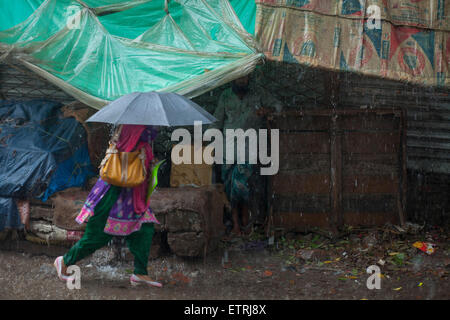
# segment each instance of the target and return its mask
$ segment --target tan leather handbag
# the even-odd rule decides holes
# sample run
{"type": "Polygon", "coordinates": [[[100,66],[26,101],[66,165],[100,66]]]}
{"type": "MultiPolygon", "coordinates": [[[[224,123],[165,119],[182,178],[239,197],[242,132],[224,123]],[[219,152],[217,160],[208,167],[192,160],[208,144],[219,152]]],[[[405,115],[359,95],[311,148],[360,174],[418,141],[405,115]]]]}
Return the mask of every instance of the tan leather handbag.
{"type": "Polygon", "coordinates": [[[112,185],[123,187],[134,187],[139,185],[145,181],[147,175],[145,165],[146,156],[144,147],[143,149],[131,152],[121,152],[117,150],[116,143],[120,135],[121,127],[111,141],[105,157],[100,164],[100,176],[102,180],[112,185]]]}

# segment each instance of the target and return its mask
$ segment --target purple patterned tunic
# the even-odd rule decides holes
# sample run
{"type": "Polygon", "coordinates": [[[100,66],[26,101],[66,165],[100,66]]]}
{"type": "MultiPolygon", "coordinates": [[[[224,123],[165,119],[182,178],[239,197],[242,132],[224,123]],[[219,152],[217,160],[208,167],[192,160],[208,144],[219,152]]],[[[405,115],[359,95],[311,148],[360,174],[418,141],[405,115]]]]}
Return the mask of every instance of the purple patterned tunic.
{"type": "MultiPolygon", "coordinates": [[[[153,223],[160,224],[149,207],[145,212],[139,214],[134,211],[133,200],[133,188],[122,188],[121,192],[116,202],[112,208],[105,226],[104,232],[111,235],[126,236],[133,232],[138,231],[143,223],[153,223]]],[[[99,178],[89,194],[82,209],[76,218],[76,222],[80,224],[88,221],[90,217],[94,215],[94,208],[99,202],[110,188],[110,185],[99,178]]],[[[156,130],[152,128],[143,132],[141,140],[150,141],[154,139],[156,135],[156,130]]]]}
{"type": "MultiPolygon", "coordinates": [[[[111,210],[106,224],[104,230],[106,234],[125,236],[133,232],[138,231],[143,223],[153,223],[160,224],[149,207],[143,214],[137,214],[134,212],[133,205],[132,188],[122,188],[122,190],[117,201],[111,210]]],[[[110,185],[99,178],[95,186],[94,186],[78,216],[76,217],[76,221],[80,224],[88,221],[92,215],[93,217],[95,205],[99,202],[109,189],[110,185]]]]}

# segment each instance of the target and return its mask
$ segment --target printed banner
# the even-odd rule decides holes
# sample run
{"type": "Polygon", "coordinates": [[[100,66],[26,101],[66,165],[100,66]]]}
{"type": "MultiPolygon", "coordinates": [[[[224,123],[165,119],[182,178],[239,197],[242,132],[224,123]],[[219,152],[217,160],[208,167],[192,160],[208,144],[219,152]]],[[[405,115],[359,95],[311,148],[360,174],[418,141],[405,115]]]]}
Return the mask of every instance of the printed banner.
{"type": "Polygon", "coordinates": [[[256,37],[260,41],[266,55],[271,60],[295,63],[332,70],[352,71],[375,76],[427,85],[450,86],[449,72],[450,58],[450,30],[448,30],[448,4],[446,8],[441,0],[429,1],[414,0],[402,1],[384,1],[343,0],[339,1],[319,0],[257,0],[256,37]],[[373,4],[380,6],[380,18],[377,25],[367,14],[365,8],[373,4]]]}
{"type": "Polygon", "coordinates": [[[371,17],[368,10],[371,6],[375,6],[379,8],[381,19],[398,26],[410,26],[448,31],[450,27],[450,5],[444,0],[255,0],[258,5],[289,8],[346,18],[358,19],[371,17]]]}

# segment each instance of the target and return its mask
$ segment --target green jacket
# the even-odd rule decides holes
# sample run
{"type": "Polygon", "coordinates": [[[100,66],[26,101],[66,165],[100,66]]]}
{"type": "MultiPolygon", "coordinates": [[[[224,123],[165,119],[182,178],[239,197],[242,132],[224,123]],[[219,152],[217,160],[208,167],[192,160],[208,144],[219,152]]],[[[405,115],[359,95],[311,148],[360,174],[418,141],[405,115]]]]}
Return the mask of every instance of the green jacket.
{"type": "Polygon", "coordinates": [[[239,128],[246,130],[253,127],[256,130],[264,126],[262,117],[256,115],[257,110],[263,107],[278,112],[282,111],[282,104],[266,91],[259,87],[249,89],[251,90],[246,94],[242,100],[229,88],[224,91],[219,98],[218,105],[214,113],[214,117],[218,120],[210,127],[222,130],[229,129],[235,129],[239,128]]]}
{"type": "MultiPolygon", "coordinates": [[[[224,139],[224,157],[225,159],[226,133],[225,129],[242,129],[245,131],[252,128],[256,130],[258,136],[258,129],[266,127],[262,116],[256,115],[257,110],[263,107],[279,113],[282,109],[282,104],[265,90],[259,87],[252,87],[249,91],[243,98],[242,100],[233,92],[231,88],[224,90],[219,99],[217,108],[214,113],[214,116],[218,121],[211,125],[210,128],[215,128],[223,131],[224,139]]],[[[235,163],[237,163],[237,147],[235,142],[235,149],[234,153],[235,163]]],[[[248,141],[246,141],[245,151],[248,156],[249,148],[248,141]]]]}

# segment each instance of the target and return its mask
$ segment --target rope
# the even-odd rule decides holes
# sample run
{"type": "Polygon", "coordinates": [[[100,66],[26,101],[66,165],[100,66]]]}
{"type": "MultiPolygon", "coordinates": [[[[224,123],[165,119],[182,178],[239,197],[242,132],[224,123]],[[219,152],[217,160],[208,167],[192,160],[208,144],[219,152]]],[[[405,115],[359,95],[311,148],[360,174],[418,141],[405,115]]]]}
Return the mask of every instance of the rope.
{"type": "Polygon", "coordinates": [[[165,5],[164,12],[165,10],[166,14],[169,14],[169,8],[168,10],[169,1],[171,0],[165,0],[165,5]]]}

